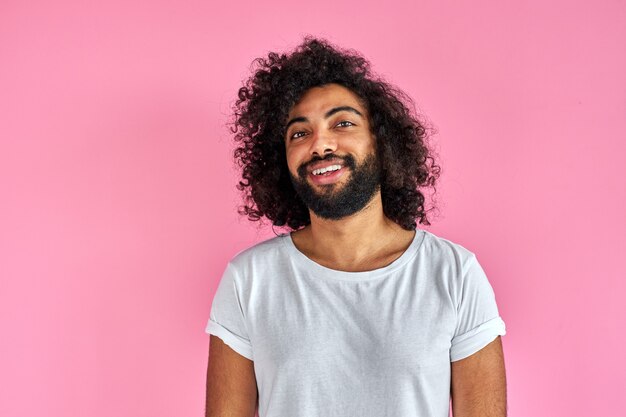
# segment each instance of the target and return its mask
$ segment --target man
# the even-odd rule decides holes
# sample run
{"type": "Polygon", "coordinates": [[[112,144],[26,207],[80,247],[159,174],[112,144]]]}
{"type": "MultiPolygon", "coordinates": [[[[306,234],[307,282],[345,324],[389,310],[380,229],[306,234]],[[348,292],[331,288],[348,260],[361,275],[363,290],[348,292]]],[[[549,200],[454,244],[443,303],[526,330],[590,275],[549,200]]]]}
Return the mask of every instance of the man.
{"type": "Polygon", "coordinates": [[[250,416],[310,417],[347,416],[448,417],[451,399],[454,417],[504,417],[506,413],[505,370],[500,336],[505,334],[505,325],[498,312],[494,292],[474,254],[461,246],[416,227],[416,219],[428,225],[421,189],[433,186],[440,172],[426,143],[426,129],[407,109],[408,96],[371,74],[368,62],[355,52],[341,51],[322,40],[308,38],[291,55],[271,53],[257,62],[256,74],[240,89],[235,109],[235,137],[242,145],[234,152],[244,170],[239,186],[247,201],[241,212],[254,221],[266,217],[276,226],[287,226],[292,230],[238,253],[228,264],[215,294],[206,331],[211,334],[207,382],[207,416],[250,416]]]}

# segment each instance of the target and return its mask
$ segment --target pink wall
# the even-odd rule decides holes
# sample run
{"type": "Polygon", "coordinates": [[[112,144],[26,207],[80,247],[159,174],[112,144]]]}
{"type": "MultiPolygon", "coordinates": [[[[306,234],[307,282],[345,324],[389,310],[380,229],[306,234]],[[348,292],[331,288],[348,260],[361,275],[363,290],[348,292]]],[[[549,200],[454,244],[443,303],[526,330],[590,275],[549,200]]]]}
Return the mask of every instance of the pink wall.
{"type": "Polygon", "coordinates": [[[494,287],[507,330],[504,338],[511,416],[568,416],[613,415],[626,407],[626,360],[623,356],[626,284],[623,261],[626,240],[624,168],[626,121],[626,6],[623,2],[503,1],[384,3],[384,10],[355,1],[336,5],[328,0],[308,4],[289,2],[167,2],[3,2],[0,9],[0,416],[200,416],[203,411],[208,338],[204,331],[211,300],[226,261],[237,251],[273,234],[267,229],[258,230],[236,215],[237,194],[226,121],[230,105],[252,59],[271,50],[292,48],[308,32],[363,52],[388,79],[405,89],[437,128],[443,174],[439,192],[441,213],[429,230],[476,251],[494,287]]]}

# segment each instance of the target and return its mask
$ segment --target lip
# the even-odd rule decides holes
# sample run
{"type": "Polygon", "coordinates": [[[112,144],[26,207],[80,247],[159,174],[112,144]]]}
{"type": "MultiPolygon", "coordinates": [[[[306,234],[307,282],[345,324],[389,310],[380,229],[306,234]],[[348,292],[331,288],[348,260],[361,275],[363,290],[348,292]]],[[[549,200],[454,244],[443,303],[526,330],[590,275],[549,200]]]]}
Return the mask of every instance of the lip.
{"type": "Polygon", "coordinates": [[[312,171],[318,169],[328,167],[334,165],[341,165],[343,169],[344,164],[342,160],[338,158],[334,158],[332,159],[328,159],[324,160],[311,164],[308,168],[308,172],[310,175],[312,171]]]}
{"type": "MultiPolygon", "coordinates": [[[[338,181],[343,175],[344,171],[346,171],[346,167],[342,166],[339,170],[334,171],[327,175],[321,175],[317,176],[312,174],[312,171],[308,174],[312,182],[318,185],[332,184],[338,181]]],[[[334,165],[333,163],[328,165],[334,165]]]]}

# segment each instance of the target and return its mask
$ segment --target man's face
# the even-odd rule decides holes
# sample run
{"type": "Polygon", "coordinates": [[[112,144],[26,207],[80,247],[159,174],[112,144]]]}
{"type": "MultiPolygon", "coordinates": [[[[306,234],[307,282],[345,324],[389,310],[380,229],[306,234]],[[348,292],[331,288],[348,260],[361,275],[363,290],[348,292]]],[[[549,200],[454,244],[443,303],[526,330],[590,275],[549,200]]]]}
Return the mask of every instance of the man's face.
{"type": "Polygon", "coordinates": [[[380,187],[380,174],[375,139],[370,130],[367,110],[360,102],[358,96],[348,89],[338,84],[330,84],[312,88],[305,93],[288,114],[285,141],[287,160],[292,183],[297,193],[310,210],[321,218],[336,220],[358,212],[370,202],[380,187]]]}

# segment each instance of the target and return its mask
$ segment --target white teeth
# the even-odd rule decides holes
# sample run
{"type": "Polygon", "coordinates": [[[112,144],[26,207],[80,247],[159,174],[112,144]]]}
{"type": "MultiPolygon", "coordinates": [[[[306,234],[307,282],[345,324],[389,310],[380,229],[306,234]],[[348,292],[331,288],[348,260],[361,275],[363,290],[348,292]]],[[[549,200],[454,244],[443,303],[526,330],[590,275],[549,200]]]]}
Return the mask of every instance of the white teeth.
{"type": "Polygon", "coordinates": [[[327,167],[314,170],[312,172],[313,175],[319,175],[329,171],[333,171],[337,170],[341,168],[341,165],[332,165],[327,167]]]}

